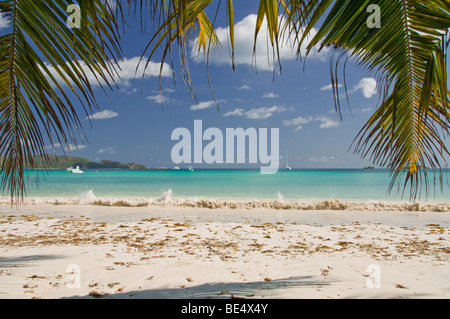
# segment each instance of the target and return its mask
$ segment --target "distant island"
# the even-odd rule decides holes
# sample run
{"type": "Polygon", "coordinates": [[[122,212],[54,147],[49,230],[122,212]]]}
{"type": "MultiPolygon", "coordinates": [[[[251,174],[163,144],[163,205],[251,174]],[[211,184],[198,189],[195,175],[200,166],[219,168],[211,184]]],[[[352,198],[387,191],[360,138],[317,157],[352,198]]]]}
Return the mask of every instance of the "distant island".
{"type": "MultiPolygon", "coordinates": [[[[78,166],[82,169],[148,169],[148,167],[144,165],[133,162],[129,163],[122,163],[115,161],[107,160],[103,160],[99,162],[92,161],[88,159],[80,157],[68,156],[65,155],[57,156],[49,153],[48,157],[50,161],[45,165],[41,165],[51,169],[65,169],[72,166],[78,166]]],[[[36,156],[35,159],[36,163],[43,162],[43,156],[36,156]]]]}

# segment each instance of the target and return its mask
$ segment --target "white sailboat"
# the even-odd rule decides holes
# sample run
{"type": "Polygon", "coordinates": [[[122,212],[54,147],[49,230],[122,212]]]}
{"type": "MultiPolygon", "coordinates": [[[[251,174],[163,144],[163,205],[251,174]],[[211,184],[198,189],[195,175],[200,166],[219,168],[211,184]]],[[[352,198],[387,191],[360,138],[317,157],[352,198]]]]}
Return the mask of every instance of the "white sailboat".
{"type": "Polygon", "coordinates": [[[74,167],[76,168],[72,167],[70,167],[65,170],[69,173],[77,173],[75,174],[85,173],[81,170],[80,170],[79,166],[74,167]]]}
{"type": "Polygon", "coordinates": [[[285,165],[284,170],[289,171],[291,170],[291,168],[288,164],[288,153],[286,153],[286,167],[285,165]]]}

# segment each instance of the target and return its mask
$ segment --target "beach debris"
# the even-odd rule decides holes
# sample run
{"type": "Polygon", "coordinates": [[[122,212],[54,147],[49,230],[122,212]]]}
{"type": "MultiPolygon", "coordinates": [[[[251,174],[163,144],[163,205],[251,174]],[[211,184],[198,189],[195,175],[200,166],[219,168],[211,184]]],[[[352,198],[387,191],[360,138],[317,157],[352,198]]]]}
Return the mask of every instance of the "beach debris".
{"type": "Polygon", "coordinates": [[[108,294],[100,292],[99,292],[96,290],[91,290],[93,291],[89,292],[89,296],[96,298],[102,298],[106,296],[108,294]]]}
{"type": "Polygon", "coordinates": [[[324,276],[325,277],[329,275],[330,270],[328,269],[321,269],[321,276],[324,276]]]}
{"type": "Polygon", "coordinates": [[[26,278],[33,279],[48,279],[47,277],[43,276],[35,275],[33,275],[26,278]]]}
{"type": "Polygon", "coordinates": [[[35,288],[39,287],[36,285],[32,285],[27,284],[23,285],[24,290],[25,289],[29,289],[35,288]]]}
{"type": "Polygon", "coordinates": [[[395,284],[395,288],[404,289],[409,289],[407,287],[400,284],[395,284]]]}
{"type": "Polygon", "coordinates": [[[113,283],[109,283],[107,286],[110,288],[112,288],[116,285],[120,285],[120,283],[119,282],[115,282],[113,283]]]}

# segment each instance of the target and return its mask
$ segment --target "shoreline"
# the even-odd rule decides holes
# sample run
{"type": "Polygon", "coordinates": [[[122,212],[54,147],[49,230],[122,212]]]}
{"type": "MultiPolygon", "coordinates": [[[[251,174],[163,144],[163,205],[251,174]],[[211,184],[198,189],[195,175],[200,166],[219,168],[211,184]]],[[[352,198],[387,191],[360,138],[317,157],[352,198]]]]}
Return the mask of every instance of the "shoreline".
{"type": "MultiPolygon", "coordinates": [[[[99,196],[95,195],[91,190],[84,192],[78,196],[72,197],[55,196],[53,197],[36,197],[30,196],[25,198],[23,202],[18,203],[20,207],[47,205],[62,206],[71,206],[124,207],[139,208],[143,207],[152,208],[191,208],[202,209],[255,210],[267,209],[280,210],[319,211],[325,210],[348,211],[388,211],[393,212],[397,211],[414,212],[446,212],[450,211],[450,201],[436,200],[411,201],[403,200],[394,200],[372,199],[368,200],[348,199],[310,199],[298,200],[284,199],[282,195],[278,193],[278,198],[274,199],[230,199],[195,197],[189,197],[185,198],[172,196],[172,189],[163,192],[161,196],[152,198],[140,196],[133,197],[99,196]]],[[[11,205],[10,199],[6,197],[0,197],[0,207],[11,205]]]]}
{"type": "Polygon", "coordinates": [[[353,298],[450,298],[450,272],[448,266],[450,258],[450,213],[413,212],[321,211],[240,210],[185,208],[113,207],[86,205],[29,205],[17,209],[0,205],[0,298],[187,298],[228,298],[235,297],[252,299],[353,298]],[[379,288],[370,288],[374,268],[379,270],[379,288]]]}

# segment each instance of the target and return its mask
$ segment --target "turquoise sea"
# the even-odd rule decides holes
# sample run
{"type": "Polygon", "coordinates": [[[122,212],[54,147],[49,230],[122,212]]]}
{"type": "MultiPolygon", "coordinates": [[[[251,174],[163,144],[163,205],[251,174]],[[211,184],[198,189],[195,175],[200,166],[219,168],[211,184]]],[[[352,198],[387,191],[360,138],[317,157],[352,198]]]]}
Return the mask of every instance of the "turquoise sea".
{"type": "MultiPolygon", "coordinates": [[[[156,202],[160,203],[181,202],[204,200],[235,201],[303,202],[335,200],[365,202],[370,201],[409,202],[409,190],[402,196],[402,186],[399,193],[396,186],[389,195],[387,189],[391,178],[388,171],[383,169],[293,169],[289,171],[280,170],[277,174],[268,175],[260,174],[260,170],[222,169],[199,169],[189,172],[184,169],[152,170],[128,170],[86,169],[83,174],[71,174],[63,170],[53,170],[40,179],[39,185],[29,185],[26,198],[38,202],[39,200],[76,203],[85,204],[115,200],[119,200],[123,203],[156,202]]],[[[442,193],[439,188],[431,187],[428,199],[422,194],[420,201],[450,203],[450,188],[446,182],[442,193]]],[[[7,199],[7,194],[3,194],[3,198],[7,199]]]]}

